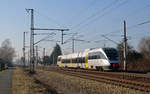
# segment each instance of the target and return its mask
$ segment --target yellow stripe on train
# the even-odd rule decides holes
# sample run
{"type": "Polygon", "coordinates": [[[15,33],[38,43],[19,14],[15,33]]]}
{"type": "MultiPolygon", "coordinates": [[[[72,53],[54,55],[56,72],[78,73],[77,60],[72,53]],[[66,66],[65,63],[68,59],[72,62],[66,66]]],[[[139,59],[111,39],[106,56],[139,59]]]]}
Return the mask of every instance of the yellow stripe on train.
{"type": "Polygon", "coordinates": [[[72,67],[72,56],[70,56],[70,67],[72,67]]]}
{"type": "Polygon", "coordinates": [[[88,68],[88,52],[85,56],[85,68],[88,68]]]}

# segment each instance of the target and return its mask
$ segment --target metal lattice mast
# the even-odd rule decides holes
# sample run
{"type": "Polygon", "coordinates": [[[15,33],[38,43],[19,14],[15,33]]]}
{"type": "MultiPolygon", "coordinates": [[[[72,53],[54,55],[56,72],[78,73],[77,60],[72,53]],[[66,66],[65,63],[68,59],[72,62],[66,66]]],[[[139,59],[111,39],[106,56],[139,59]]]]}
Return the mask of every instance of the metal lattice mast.
{"type": "Polygon", "coordinates": [[[32,71],[33,73],[34,69],[34,9],[26,9],[28,13],[30,10],[31,14],[31,18],[30,31],[30,71],[32,71]]]}

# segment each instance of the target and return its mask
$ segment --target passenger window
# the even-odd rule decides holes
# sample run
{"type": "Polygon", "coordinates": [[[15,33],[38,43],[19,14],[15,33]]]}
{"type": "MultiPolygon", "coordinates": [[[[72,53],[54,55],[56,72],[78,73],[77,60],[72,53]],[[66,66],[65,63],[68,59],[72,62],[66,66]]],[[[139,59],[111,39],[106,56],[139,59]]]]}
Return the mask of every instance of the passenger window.
{"type": "Polygon", "coordinates": [[[102,59],[106,59],[106,58],[103,53],[100,53],[101,60],[102,59]]]}
{"type": "Polygon", "coordinates": [[[100,55],[97,55],[97,59],[100,59],[100,55]]]}
{"type": "Polygon", "coordinates": [[[83,63],[85,63],[85,57],[83,57],[83,63]]]}

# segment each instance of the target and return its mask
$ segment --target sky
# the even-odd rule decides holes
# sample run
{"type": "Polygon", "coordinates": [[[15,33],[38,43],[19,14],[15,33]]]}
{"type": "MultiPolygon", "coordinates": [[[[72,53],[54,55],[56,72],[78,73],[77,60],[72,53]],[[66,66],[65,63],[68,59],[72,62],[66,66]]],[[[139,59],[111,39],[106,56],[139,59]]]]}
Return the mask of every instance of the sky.
{"type": "MultiPolygon", "coordinates": [[[[76,33],[76,37],[75,35],[74,38],[86,41],[75,41],[75,52],[82,51],[89,48],[94,48],[106,47],[116,47],[116,44],[101,36],[104,35],[118,43],[122,40],[123,36],[123,22],[125,19],[127,26],[127,33],[128,43],[133,46],[137,51],[138,49],[139,41],[144,37],[150,37],[149,33],[150,33],[149,29],[150,29],[149,23],[142,25],[137,24],[150,20],[150,0],[0,0],[0,33],[1,31],[0,38],[0,44],[6,39],[11,39],[12,45],[16,50],[17,54],[21,56],[22,52],[23,42],[23,32],[29,32],[26,35],[26,46],[29,46],[30,26],[30,14],[25,10],[29,8],[34,8],[34,26],[38,28],[49,28],[47,29],[62,28],[69,29],[69,31],[63,32],[67,35],[64,35],[64,40],[66,44],[61,45],[61,42],[57,42],[61,47],[64,53],[71,53],[72,49],[72,43],[71,39],[72,35],[76,33]]],[[[56,41],[61,41],[61,32],[55,31],[35,31],[35,33],[50,33],[54,32],[56,35],[51,36],[49,39],[54,41],[43,41],[38,44],[39,48],[39,52],[42,56],[42,49],[46,47],[46,54],[49,55],[53,48],[56,44],[56,41]]],[[[35,35],[35,42],[45,37],[47,35],[35,35]]]]}

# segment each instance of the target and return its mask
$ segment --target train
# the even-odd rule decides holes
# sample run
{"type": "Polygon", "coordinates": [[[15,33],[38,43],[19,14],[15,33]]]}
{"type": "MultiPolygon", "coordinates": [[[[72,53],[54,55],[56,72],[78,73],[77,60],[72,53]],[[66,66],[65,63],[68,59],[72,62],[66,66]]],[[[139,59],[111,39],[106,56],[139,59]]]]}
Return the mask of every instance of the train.
{"type": "Polygon", "coordinates": [[[90,69],[94,69],[102,71],[113,70],[117,70],[120,66],[120,59],[119,54],[117,50],[118,49],[107,47],[103,48],[97,48],[87,49],[82,52],[72,53],[73,54],[62,55],[58,56],[57,61],[57,66],[62,67],[77,68],[90,69]]]}
{"type": "Polygon", "coordinates": [[[7,69],[8,69],[8,68],[7,64],[0,62],[0,71],[7,69]]]}

